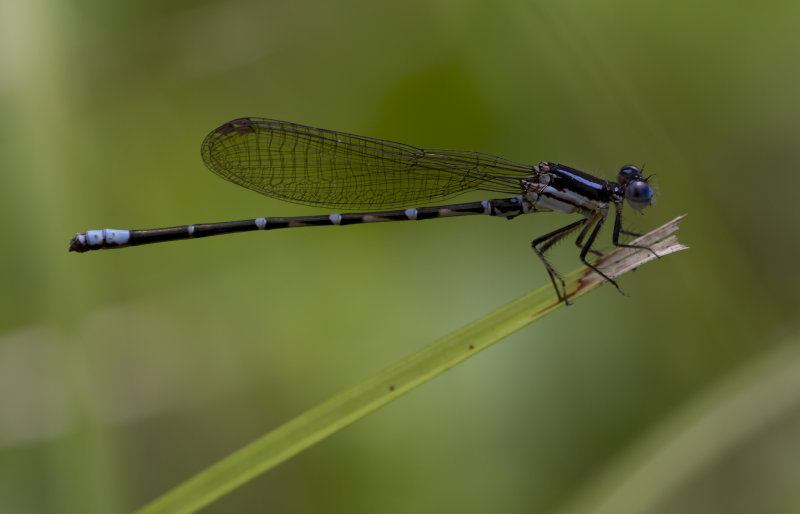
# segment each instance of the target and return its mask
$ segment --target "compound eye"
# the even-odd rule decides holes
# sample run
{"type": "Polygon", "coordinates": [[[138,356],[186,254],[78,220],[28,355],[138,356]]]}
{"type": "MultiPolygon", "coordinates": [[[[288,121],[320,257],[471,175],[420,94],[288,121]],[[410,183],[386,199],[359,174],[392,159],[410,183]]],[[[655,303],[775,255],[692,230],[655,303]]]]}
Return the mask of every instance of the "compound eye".
{"type": "Polygon", "coordinates": [[[641,210],[652,204],[654,193],[651,187],[643,180],[634,180],[629,182],[625,189],[625,197],[629,205],[636,210],[641,210]]]}
{"type": "Polygon", "coordinates": [[[642,178],[642,174],[641,170],[637,167],[632,165],[626,165],[621,168],[618,173],[617,178],[617,182],[621,184],[626,184],[631,181],[642,178]]]}

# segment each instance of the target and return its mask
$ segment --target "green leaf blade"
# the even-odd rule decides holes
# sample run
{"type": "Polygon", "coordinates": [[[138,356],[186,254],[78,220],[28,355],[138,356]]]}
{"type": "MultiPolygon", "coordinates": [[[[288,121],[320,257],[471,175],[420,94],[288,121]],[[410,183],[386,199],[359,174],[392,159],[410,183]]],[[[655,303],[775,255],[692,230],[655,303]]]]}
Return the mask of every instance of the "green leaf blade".
{"type": "MultiPolygon", "coordinates": [[[[556,296],[552,285],[548,284],[517,299],[435,342],[422,350],[307,411],[211,466],[137,511],[141,514],[194,512],[259,475],[415,388],[565,304],[556,296]]],[[[615,278],[655,258],[652,252],[638,249],[618,248],[594,262],[609,276],[615,278]]],[[[682,216],[631,242],[638,245],[649,246],[660,256],[686,249],[674,236],[682,216]]],[[[604,284],[604,279],[590,270],[582,268],[564,276],[569,299],[573,300],[604,284]]]]}

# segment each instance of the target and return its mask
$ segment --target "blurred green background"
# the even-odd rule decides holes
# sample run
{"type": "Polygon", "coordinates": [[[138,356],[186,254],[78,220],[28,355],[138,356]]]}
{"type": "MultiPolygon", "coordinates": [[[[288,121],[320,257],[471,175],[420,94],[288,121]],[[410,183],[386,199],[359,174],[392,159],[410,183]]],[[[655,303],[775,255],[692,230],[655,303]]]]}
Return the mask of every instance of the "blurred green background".
{"type": "MultiPolygon", "coordinates": [[[[533,164],[550,159],[612,179],[621,164],[644,164],[656,183],[656,204],[631,225],[644,232],[688,211],[679,239],[693,248],[622,277],[626,298],[607,286],[514,336],[228,495],[203,512],[384,513],[589,512],[610,501],[622,501],[612,512],[800,512],[800,401],[789,379],[798,365],[798,139],[800,124],[800,3],[785,1],[744,4],[713,2],[403,0],[195,1],[4,0],[0,14],[0,235],[0,512],[114,513],[133,510],[253,439],[457,328],[549,280],[529,247],[530,239],[569,221],[561,214],[522,217],[511,222],[485,217],[246,234],[80,255],[66,252],[73,233],[103,227],[132,228],[326,212],[272,200],[222,181],[203,167],[198,146],[210,129],[239,116],[262,116],[430,147],[478,150],[533,164]],[[701,420],[741,394],[731,417],[683,445],[701,420]],[[661,470],[656,454],[674,459],[661,470]]],[[[578,267],[575,249],[567,243],[555,251],[560,270],[578,267]]]]}

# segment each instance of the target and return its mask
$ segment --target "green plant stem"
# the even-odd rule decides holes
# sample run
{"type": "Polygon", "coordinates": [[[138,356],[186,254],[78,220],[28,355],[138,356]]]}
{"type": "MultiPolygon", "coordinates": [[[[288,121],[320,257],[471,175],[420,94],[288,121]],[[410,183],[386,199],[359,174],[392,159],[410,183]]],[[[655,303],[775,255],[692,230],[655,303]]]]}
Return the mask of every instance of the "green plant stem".
{"type": "MultiPolygon", "coordinates": [[[[335,396],[300,415],[206,469],[139,510],[140,514],[194,512],[259,475],[411,390],[563,305],[551,285],[548,284],[473,322],[346,391],[335,396]]],[[[619,248],[594,262],[612,279],[656,258],[650,251],[619,248]]],[[[677,242],[673,235],[682,216],[637,239],[634,243],[649,246],[661,256],[687,248],[677,242]]],[[[564,276],[569,299],[573,300],[602,285],[603,279],[585,267],[564,276]]]]}

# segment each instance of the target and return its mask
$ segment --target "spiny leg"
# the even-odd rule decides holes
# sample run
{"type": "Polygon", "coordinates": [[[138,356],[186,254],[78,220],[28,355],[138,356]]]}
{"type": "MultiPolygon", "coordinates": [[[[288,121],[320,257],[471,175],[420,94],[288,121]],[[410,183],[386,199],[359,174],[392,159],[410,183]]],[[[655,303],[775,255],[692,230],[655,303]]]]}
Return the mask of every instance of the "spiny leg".
{"type": "Polygon", "coordinates": [[[570,305],[567,298],[565,283],[562,277],[551,265],[543,254],[556,243],[589,221],[587,217],[575,222],[544,235],[535,239],[531,243],[531,247],[543,263],[550,277],[556,292],[559,299],[564,301],[566,305],[570,305]],[[559,289],[556,279],[561,283],[561,289],[559,289]]]}
{"type": "Polygon", "coordinates": [[[622,227],[621,217],[622,207],[620,203],[615,203],[615,211],[616,209],[615,221],[612,240],[613,244],[618,247],[641,249],[650,251],[655,257],[660,258],[660,256],[651,248],[647,246],[639,245],[624,244],[619,242],[619,237],[620,233],[636,236],[641,236],[639,234],[625,230],[622,227]]]}
{"type": "MultiPolygon", "coordinates": [[[[583,240],[588,232],[591,228],[594,222],[588,223],[580,233],[578,237],[575,241],[575,245],[582,250],[584,245],[583,244],[583,240]]],[[[603,255],[602,253],[593,249],[588,250],[598,257],[602,257],[603,255]]]]}
{"type": "MultiPolygon", "coordinates": [[[[606,216],[598,213],[592,221],[592,223],[596,223],[595,227],[582,249],[580,255],[580,259],[584,264],[602,277],[607,281],[613,284],[621,294],[626,295],[620,288],[616,281],[606,275],[596,267],[586,260],[586,256],[591,249],[592,246],[605,221],[606,216]]],[[[583,232],[580,236],[584,236],[583,232]]]]}

